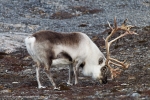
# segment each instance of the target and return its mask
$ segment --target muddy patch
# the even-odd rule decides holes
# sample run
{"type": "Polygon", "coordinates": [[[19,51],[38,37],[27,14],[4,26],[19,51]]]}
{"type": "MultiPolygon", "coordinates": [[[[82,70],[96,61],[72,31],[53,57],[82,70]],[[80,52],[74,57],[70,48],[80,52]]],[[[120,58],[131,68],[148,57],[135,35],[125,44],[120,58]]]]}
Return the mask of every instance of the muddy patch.
{"type": "Polygon", "coordinates": [[[87,14],[95,14],[101,12],[105,11],[103,10],[105,9],[97,9],[95,8],[91,9],[90,7],[82,6],[72,6],[67,9],[70,9],[69,12],[64,11],[62,10],[63,11],[58,11],[52,14],[50,18],[53,19],[69,19],[70,18],[79,16],[87,14]]]}

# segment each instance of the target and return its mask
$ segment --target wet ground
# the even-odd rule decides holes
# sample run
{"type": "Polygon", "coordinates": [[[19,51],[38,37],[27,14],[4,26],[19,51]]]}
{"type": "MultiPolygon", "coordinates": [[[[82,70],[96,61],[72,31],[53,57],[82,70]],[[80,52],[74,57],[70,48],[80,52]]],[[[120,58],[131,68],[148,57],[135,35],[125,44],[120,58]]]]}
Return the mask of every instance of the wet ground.
{"type": "MultiPolygon", "coordinates": [[[[18,49],[18,51],[11,54],[7,54],[2,52],[0,54],[0,63],[1,67],[0,72],[0,96],[1,98],[29,100],[32,99],[38,100],[49,99],[66,100],[77,99],[81,100],[82,99],[87,99],[92,100],[90,99],[98,100],[100,99],[107,100],[149,100],[150,98],[150,44],[149,37],[150,39],[150,27],[145,27],[141,29],[137,28],[133,30],[137,30],[138,36],[133,35],[131,36],[127,36],[121,39],[117,42],[112,45],[111,49],[111,53],[112,57],[122,60],[126,59],[131,64],[129,68],[125,70],[123,68],[120,76],[113,80],[109,78],[107,84],[100,84],[96,81],[93,80],[89,77],[84,77],[81,73],[79,79],[79,85],[67,86],[66,82],[68,78],[68,67],[53,67],[52,70],[53,76],[57,85],[61,87],[61,91],[54,91],[51,84],[46,76],[42,70],[41,71],[42,76],[41,77],[42,83],[48,88],[42,89],[38,89],[35,74],[35,65],[30,57],[27,53],[25,49],[18,49]]],[[[106,31],[101,34],[93,35],[90,36],[95,43],[99,46],[101,50],[105,53],[104,42],[102,37],[107,35],[108,31],[106,31]]]]}

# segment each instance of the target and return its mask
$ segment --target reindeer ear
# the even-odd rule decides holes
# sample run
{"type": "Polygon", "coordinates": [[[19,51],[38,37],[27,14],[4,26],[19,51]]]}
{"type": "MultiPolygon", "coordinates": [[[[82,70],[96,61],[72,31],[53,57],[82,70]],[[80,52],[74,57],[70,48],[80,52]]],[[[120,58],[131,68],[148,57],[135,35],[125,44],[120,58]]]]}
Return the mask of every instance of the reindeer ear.
{"type": "Polygon", "coordinates": [[[103,63],[103,58],[99,58],[98,65],[99,63],[99,65],[103,63]]]}

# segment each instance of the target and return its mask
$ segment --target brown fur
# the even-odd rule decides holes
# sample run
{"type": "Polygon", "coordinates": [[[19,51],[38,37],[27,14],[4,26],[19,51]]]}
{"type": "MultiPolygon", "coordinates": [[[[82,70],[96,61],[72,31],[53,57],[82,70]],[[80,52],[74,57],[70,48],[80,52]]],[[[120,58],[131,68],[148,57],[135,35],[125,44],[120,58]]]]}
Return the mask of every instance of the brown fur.
{"type": "Polygon", "coordinates": [[[80,68],[81,66],[82,70],[85,65],[85,63],[84,61],[81,65],[80,63],[80,68]]]}
{"type": "Polygon", "coordinates": [[[72,60],[71,56],[67,53],[66,52],[62,52],[58,54],[56,58],[56,59],[59,58],[64,58],[70,60],[68,61],[72,61],[72,60]]]}
{"type": "Polygon", "coordinates": [[[75,45],[79,44],[79,43],[81,39],[81,35],[78,34],[80,33],[61,33],[50,31],[41,31],[36,33],[35,33],[32,35],[36,38],[37,42],[40,42],[48,40],[51,44],[61,44],[70,45],[74,45],[77,44],[75,45]]]}

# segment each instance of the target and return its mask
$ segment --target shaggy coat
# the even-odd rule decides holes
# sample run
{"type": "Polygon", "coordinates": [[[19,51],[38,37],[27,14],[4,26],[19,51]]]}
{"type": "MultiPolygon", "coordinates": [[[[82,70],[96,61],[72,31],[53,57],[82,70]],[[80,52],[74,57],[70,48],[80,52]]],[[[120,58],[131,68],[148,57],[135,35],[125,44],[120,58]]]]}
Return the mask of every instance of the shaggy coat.
{"type": "Polygon", "coordinates": [[[36,74],[38,83],[38,87],[41,88],[43,87],[40,82],[39,77],[39,69],[41,65],[43,65],[46,73],[51,82],[54,87],[54,89],[57,89],[56,85],[49,70],[52,65],[64,64],[68,64],[70,65],[69,70],[70,70],[68,84],[71,84],[71,78],[72,76],[71,71],[74,71],[75,79],[75,84],[79,83],[78,82],[78,77],[77,75],[78,69],[81,65],[83,68],[83,70],[82,71],[85,76],[92,76],[93,79],[97,79],[104,83],[108,82],[107,81],[106,74],[105,60],[106,60],[103,54],[91,39],[85,34],[80,32],[66,33],[59,33],[51,31],[41,31],[36,33],[35,33],[31,36],[27,37],[25,40],[26,47],[28,52],[31,56],[35,62],[37,62],[36,74]]]}

